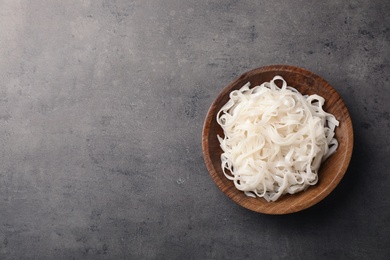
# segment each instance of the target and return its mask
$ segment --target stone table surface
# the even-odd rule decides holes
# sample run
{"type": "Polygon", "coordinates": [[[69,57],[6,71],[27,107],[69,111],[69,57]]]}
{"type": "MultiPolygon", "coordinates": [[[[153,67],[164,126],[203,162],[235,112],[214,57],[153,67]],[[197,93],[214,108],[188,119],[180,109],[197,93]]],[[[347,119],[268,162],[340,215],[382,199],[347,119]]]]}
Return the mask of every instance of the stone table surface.
{"type": "Polygon", "coordinates": [[[385,0],[359,1],[309,1],[165,0],[67,0],[61,1],[39,0],[0,0],[0,259],[310,259],[385,259],[390,256],[390,137],[390,2],[385,0]],[[245,71],[270,64],[288,64],[305,68],[325,78],[339,93],[350,111],[355,133],[355,146],[350,167],[338,187],[322,202],[302,212],[281,216],[259,214],[240,207],[225,196],[213,182],[204,164],[201,146],[201,134],[204,118],[212,101],[225,85],[245,71]]]}

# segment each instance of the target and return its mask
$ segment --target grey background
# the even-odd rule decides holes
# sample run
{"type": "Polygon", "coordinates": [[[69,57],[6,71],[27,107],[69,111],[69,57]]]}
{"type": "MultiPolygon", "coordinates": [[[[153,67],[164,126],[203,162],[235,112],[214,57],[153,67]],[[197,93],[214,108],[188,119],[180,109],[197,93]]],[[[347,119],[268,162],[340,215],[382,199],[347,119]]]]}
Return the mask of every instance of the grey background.
{"type": "Polygon", "coordinates": [[[234,259],[253,258],[276,259],[386,259],[390,254],[390,181],[389,176],[390,76],[390,2],[385,0],[367,1],[239,1],[229,0],[190,1],[60,0],[0,0],[0,259],[234,259]],[[318,205],[299,213],[283,216],[271,216],[255,213],[240,207],[225,197],[213,182],[204,165],[201,148],[201,132],[204,118],[212,101],[225,85],[249,69],[271,64],[289,64],[306,68],[322,76],[340,93],[352,116],[355,134],[355,148],[351,164],[345,177],[333,193],[318,205]]]}

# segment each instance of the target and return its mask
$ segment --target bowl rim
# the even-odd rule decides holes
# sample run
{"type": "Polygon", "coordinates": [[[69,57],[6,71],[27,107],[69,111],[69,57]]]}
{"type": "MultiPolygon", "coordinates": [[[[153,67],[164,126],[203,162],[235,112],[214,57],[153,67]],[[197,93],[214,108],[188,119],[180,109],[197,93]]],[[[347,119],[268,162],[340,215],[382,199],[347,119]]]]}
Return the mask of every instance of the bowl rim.
{"type": "MultiPolygon", "coordinates": [[[[245,72],[234,79],[222,89],[213,101],[206,115],[203,126],[202,133],[202,146],[203,156],[207,169],[213,180],[221,191],[228,197],[236,203],[245,208],[260,213],[277,215],[294,213],[308,208],[316,204],[321,201],[333,191],[339,183],[347,171],[352,156],[354,139],[353,128],[351,118],[347,108],[337,91],[326,81],[318,75],[306,69],[300,67],[289,65],[277,65],[271,65],[259,67],[245,72]],[[343,161],[341,167],[332,180],[324,189],[319,191],[316,196],[303,203],[295,204],[291,206],[287,203],[282,204],[282,206],[278,206],[278,200],[275,202],[266,202],[264,207],[255,207],[250,203],[246,203],[243,199],[236,196],[238,190],[231,192],[224,186],[220,176],[213,165],[210,152],[209,140],[210,132],[210,125],[215,116],[217,111],[218,101],[233,90],[237,84],[245,79],[260,73],[271,72],[279,72],[277,71],[302,74],[303,76],[311,78],[330,91],[338,100],[345,116],[344,123],[346,123],[347,137],[344,141],[346,142],[346,149],[343,161]]],[[[253,198],[247,197],[247,200],[258,200],[264,198],[253,198]]],[[[282,195],[284,196],[293,196],[295,195],[282,195]]],[[[290,199],[292,203],[295,199],[290,199]]]]}

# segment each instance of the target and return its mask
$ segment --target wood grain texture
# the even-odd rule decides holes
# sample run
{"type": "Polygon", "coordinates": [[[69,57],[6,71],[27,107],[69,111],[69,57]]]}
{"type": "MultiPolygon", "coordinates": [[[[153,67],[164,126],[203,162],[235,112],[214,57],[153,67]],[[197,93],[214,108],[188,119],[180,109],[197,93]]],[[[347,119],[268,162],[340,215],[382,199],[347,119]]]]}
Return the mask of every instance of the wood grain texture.
{"type": "Polygon", "coordinates": [[[212,178],[222,192],[235,202],[248,209],[256,212],[268,214],[286,214],[300,211],[309,207],[317,203],[326,197],[338,184],[343,177],[348,167],[352,155],[353,147],[353,131],[351,119],[347,109],[341,98],[334,88],[329,85],[326,81],[319,76],[307,70],[293,66],[283,65],[273,65],[255,69],[245,73],[226,86],[216,98],[209,109],[203,127],[202,142],[202,146],[205,163],[212,178]],[[249,81],[252,87],[256,86],[266,81],[270,81],[276,75],[282,76],[286,81],[288,85],[294,87],[303,94],[317,94],[325,98],[324,110],[334,115],[339,120],[340,124],[335,131],[335,136],[339,143],[339,146],[336,152],[322,164],[319,170],[319,180],[317,184],[308,188],[306,191],[291,195],[284,195],[275,202],[268,202],[262,198],[253,198],[246,196],[243,192],[236,189],[232,181],[228,180],[222,172],[220,156],[222,152],[216,135],[223,136],[223,131],[216,121],[216,114],[229,99],[229,93],[233,90],[239,89],[249,81]]]}

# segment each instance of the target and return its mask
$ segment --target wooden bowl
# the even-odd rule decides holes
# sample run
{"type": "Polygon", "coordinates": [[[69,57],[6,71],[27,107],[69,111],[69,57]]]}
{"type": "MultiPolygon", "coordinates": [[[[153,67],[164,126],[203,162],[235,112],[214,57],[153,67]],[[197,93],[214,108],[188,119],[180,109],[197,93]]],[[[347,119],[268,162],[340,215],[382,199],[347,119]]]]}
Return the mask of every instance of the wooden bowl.
{"type": "Polygon", "coordinates": [[[243,207],[256,212],[268,214],[286,214],[300,211],[309,207],[317,203],[326,197],[338,184],[344,175],[347,169],[351,158],[353,147],[353,130],[350,116],[346,107],[339,95],[326,81],[317,75],[307,70],[296,67],[284,65],[273,65],[254,69],[245,73],[226,86],[213,102],[207,114],[203,127],[202,142],[202,146],[205,163],[210,174],[214,181],[224,194],[243,207]],[[262,198],[252,198],[247,196],[236,188],[233,182],[227,179],[224,175],[221,168],[221,161],[220,157],[222,152],[217,135],[223,136],[223,131],[216,120],[216,114],[229,99],[229,93],[233,90],[239,89],[249,81],[252,87],[259,85],[264,82],[272,80],[275,75],[281,75],[286,81],[288,85],[294,87],[301,93],[305,95],[317,94],[325,98],[324,110],[333,114],[340,123],[339,127],[336,127],[335,136],[339,143],[337,151],[322,164],[318,173],[319,180],[317,184],[309,187],[307,190],[291,195],[282,195],[276,202],[268,202],[262,198]]]}

